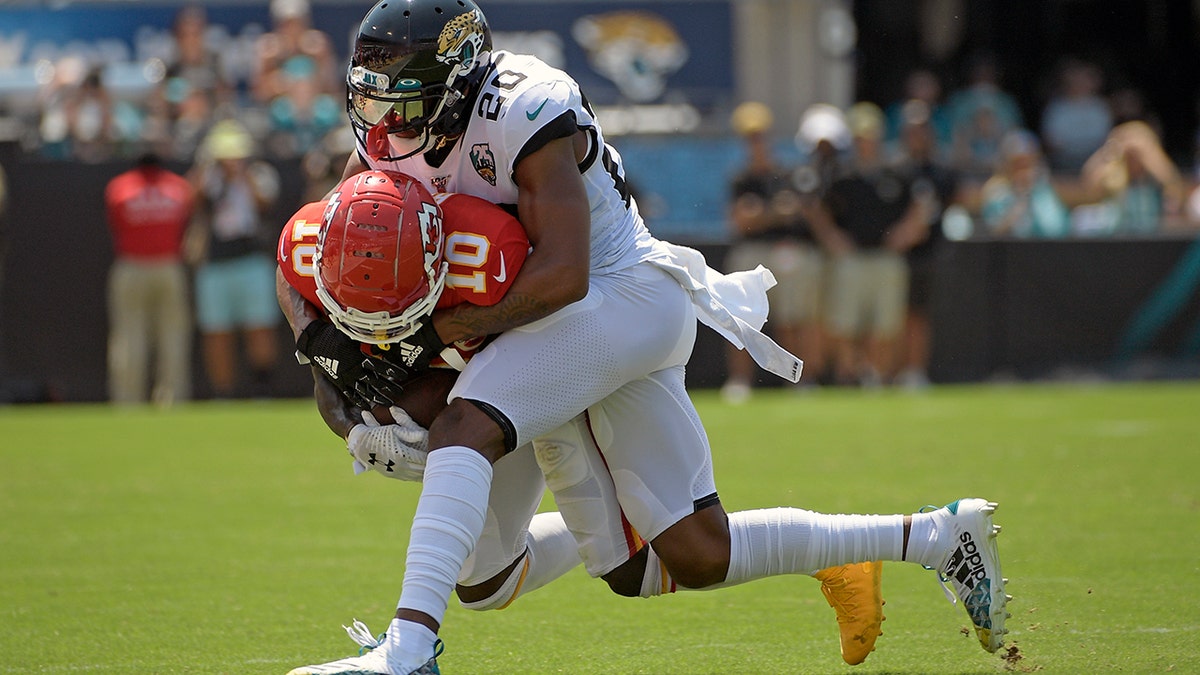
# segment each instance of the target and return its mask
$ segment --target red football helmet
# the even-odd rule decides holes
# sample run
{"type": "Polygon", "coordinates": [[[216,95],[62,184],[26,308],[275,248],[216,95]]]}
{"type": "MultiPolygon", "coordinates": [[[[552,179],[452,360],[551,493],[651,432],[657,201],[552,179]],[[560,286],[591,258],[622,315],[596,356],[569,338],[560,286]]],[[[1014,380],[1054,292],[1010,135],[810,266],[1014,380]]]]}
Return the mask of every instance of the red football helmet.
{"type": "Polygon", "coordinates": [[[315,259],[317,295],[333,323],[353,339],[377,345],[400,341],[417,331],[420,320],[432,313],[444,287],[447,266],[443,259],[442,213],[435,199],[418,181],[404,174],[369,170],[345,180],[331,196],[325,211],[315,259]]]}

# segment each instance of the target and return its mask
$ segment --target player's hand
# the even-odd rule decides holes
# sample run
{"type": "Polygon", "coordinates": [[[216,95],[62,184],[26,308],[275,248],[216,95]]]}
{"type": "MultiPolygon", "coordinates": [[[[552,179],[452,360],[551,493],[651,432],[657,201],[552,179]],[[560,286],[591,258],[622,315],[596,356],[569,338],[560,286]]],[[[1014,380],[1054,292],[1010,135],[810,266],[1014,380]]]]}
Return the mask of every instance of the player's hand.
{"type": "Polygon", "coordinates": [[[341,332],[330,321],[319,319],[312,322],[304,329],[297,341],[297,349],[332,383],[337,387],[350,403],[359,408],[369,409],[379,405],[392,405],[400,394],[403,382],[408,379],[408,372],[398,366],[375,359],[362,352],[360,344],[341,332]]]}
{"type": "Polygon", "coordinates": [[[347,437],[347,448],[354,460],[354,467],[356,475],[370,469],[390,478],[418,482],[422,480],[428,452],[428,431],[412,420],[403,409],[393,406],[389,410],[397,423],[381,426],[367,410],[362,413],[364,423],[353,427],[347,437]]]}

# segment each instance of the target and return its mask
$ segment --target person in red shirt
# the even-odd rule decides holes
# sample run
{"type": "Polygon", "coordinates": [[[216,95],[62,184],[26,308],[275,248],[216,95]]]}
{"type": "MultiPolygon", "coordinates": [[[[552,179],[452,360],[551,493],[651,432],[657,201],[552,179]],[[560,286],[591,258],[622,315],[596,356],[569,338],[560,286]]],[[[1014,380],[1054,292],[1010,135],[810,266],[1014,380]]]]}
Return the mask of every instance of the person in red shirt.
{"type": "Polygon", "coordinates": [[[112,235],[115,258],[108,281],[109,333],[108,357],[110,401],[124,405],[147,401],[147,378],[150,355],[155,355],[154,385],[149,399],[160,406],[191,398],[191,322],[182,244],[192,213],[194,199],[191,186],[185,178],[163,167],[158,157],[148,153],[140,158],[136,167],[113,178],[107,185],[104,197],[108,224],[112,235]]]}

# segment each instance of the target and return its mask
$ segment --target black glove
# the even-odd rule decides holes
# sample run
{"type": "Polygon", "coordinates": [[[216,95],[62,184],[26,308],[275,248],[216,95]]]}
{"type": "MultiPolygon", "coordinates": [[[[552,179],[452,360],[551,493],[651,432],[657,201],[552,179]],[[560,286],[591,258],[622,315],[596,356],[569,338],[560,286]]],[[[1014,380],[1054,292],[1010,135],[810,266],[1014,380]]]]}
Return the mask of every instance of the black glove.
{"type": "Polygon", "coordinates": [[[416,333],[396,343],[390,345],[386,352],[381,354],[386,361],[399,367],[411,374],[422,372],[427,370],[432,360],[442,352],[446,345],[438,336],[430,318],[426,318],[416,333]]]}
{"type": "Polygon", "coordinates": [[[387,363],[363,353],[361,345],[344,334],[327,320],[315,320],[306,327],[297,340],[297,349],[355,406],[367,411],[378,405],[392,406],[403,390],[403,383],[410,378],[412,372],[395,364],[387,363]]]}

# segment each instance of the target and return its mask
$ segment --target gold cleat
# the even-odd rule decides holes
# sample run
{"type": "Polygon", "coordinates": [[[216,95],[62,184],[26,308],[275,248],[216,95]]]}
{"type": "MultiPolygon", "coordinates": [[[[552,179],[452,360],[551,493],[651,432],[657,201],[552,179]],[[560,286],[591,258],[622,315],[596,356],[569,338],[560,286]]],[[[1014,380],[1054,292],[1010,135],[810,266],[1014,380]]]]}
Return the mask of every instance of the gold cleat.
{"type": "Polygon", "coordinates": [[[881,623],[885,618],[882,612],[883,601],[881,591],[882,563],[877,561],[831,567],[818,572],[813,576],[822,582],[821,589],[831,607],[835,610],[840,633],[840,653],[847,664],[854,665],[862,663],[875,648],[876,639],[882,634],[881,623]]]}

